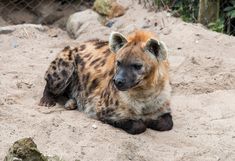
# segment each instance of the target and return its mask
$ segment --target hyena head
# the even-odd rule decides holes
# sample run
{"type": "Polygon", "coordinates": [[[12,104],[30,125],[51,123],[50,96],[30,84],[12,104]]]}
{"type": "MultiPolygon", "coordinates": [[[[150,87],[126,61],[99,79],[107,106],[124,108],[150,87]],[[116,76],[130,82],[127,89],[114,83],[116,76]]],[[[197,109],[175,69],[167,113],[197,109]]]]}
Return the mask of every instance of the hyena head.
{"type": "Polygon", "coordinates": [[[141,88],[149,88],[148,83],[151,83],[157,79],[156,71],[158,71],[158,75],[162,73],[159,69],[163,65],[161,65],[167,58],[167,52],[164,43],[155,38],[152,33],[148,32],[141,31],[137,31],[132,34],[127,38],[120,33],[114,32],[110,35],[109,44],[111,51],[116,54],[115,74],[113,80],[115,85],[119,90],[124,91],[131,89],[141,88]]]}

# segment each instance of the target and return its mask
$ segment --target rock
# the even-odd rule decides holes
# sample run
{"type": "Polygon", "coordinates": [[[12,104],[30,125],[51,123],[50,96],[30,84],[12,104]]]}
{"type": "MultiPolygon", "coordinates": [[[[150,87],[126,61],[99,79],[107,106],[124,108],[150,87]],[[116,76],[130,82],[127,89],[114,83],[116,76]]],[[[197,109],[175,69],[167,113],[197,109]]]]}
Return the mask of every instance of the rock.
{"type": "Polygon", "coordinates": [[[80,39],[78,40],[83,41],[91,39],[100,38],[106,40],[107,40],[109,33],[111,32],[110,29],[102,25],[99,21],[99,16],[97,13],[90,9],[84,11],[75,13],[70,16],[68,20],[66,25],[66,29],[68,33],[71,37],[75,39],[80,39]]]}
{"type": "Polygon", "coordinates": [[[14,28],[6,27],[0,27],[0,34],[8,34],[14,32],[16,30],[14,28]]]}
{"type": "Polygon", "coordinates": [[[97,129],[97,125],[93,124],[92,127],[93,129],[97,129]]]}
{"type": "Polygon", "coordinates": [[[116,2],[116,0],[96,0],[93,7],[95,11],[102,15],[107,16],[109,18],[117,17],[121,16],[125,14],[125,8],[121,5],[116,2]]]}
{"type": "Polygon", "coordinates": [[[78,36],[77,32],[80,30],[81,26],[90,22],[92,22],[92,24],[97,23],[99,24],[98,19],[98,14],[93,11],[89,9],[81,12],[79,12],[75,13],[70,16],[66,24],[66,29],[69,35],[74,38],[77,38],[78,36]]]}
{"type": "Polygon", "coordinates": [[[33,138],[24,138],[15,142],[12,146],[8,151],[8,153],[4,160],[5,161],[63,161],[58,156],[54,156],[50,157],[49,156],[45,156],[41,153],[40,152],[37,148],[37,146],[32,139],[33,138]]]}
{"type": "Polygon", "coordinates": [[[20,140],[19,140],[15,142],[11,148],[9,150],[7,155],[4,160],[5,161],[35,161],[33,160],[42,161],[47,161],[46,157],[41,154],[38,150],[36,145],[31,138],[25,138],[20,140]]]}

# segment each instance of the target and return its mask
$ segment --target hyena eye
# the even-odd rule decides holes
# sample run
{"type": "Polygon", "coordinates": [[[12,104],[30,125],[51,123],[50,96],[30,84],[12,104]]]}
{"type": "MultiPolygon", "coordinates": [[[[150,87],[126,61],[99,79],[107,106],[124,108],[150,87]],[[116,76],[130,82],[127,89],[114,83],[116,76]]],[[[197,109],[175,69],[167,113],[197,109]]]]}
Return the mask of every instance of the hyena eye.
{"type": "Polygon", "coordinates": [[[140,70],[141,69],[143,65],[141,64],[133,64],[132,67],[136,70],[140,70]]]}

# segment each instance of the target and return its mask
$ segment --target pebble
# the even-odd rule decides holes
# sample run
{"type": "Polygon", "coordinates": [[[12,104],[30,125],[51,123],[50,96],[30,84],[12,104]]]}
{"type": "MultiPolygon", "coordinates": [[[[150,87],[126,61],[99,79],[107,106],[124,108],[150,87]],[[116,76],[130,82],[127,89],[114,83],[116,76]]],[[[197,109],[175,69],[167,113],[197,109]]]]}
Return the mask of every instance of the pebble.
{"type": "Polygon", "coordinates": [[[97,129],[97,125],[93,124],[92,127],[93,129],[97,129]]]}

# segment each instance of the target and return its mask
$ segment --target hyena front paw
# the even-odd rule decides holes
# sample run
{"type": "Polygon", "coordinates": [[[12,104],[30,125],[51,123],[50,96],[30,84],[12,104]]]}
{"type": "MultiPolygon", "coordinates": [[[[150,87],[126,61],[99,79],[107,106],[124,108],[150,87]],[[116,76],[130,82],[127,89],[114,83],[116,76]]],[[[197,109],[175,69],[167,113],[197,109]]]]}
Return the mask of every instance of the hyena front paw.
{"type": "Polygon", "coordinates": [[[167,131],[172,129],[173,127],[173,122],[171,114],[167,113],[169,114],[165,114],[161,116],[156,120],[150,120],[146,123],[148,128],[150,128],[154,130],[161,131],[167,131]]]}
{"type": "Polygon", "coordinates": [[[146,131],[146,126],[143,122],[142,120],[130,120],[125,124],[123,129],[127,132],[131,134],[138,134],[142,133],[146,131]]]}
{"type": "Polygon", "coordinates": [[[135,135],[133,134],[139,134],[144,132],[145,130],[146,132],[146,126],[142,120],[123,120],[121,121],[116,122],[114,123],[110,123],[115,127],[117,127],[122,129],[126,131],[127,133],[135,135]]]}
{"type": "Polygon", "coordinates": [[[39,104],[37,105],[42,106],[51,107],[56,105],[56,102],[54,98],[50,97],[43,96],[40,100],[39,104]]]}

